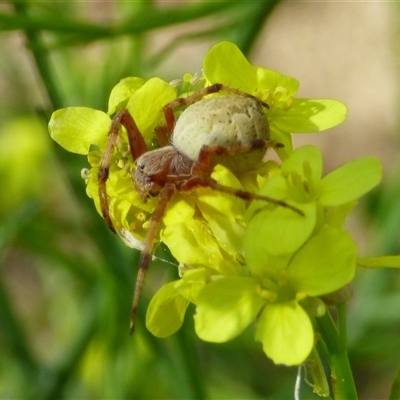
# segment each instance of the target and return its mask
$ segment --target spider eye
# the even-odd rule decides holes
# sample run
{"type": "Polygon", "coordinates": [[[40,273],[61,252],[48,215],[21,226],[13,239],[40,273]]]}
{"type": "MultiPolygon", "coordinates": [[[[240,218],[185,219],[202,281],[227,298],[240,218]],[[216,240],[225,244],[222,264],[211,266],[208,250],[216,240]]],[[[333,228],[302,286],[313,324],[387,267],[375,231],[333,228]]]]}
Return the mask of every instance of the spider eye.
{"type": "Polygon", "coordinates": [[[141,163],[137,164],[137,169],[141,172],[143,172],[145,168],[145,164],[141,163]]]}

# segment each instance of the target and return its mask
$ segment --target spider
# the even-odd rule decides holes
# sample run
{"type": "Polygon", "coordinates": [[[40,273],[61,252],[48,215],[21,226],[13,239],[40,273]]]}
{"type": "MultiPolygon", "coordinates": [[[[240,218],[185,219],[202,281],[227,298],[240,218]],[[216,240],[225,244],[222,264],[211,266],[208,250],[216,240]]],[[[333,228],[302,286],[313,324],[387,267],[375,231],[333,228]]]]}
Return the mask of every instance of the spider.
{"type": "Polygon", "coordinates": [[[216,164],[221,164],[236,172],[243,172],[257,166],[261,161],[269,147],[282,147],[282,145],[269,140],[269,126],[262,108],[270,108],[267,104],[255,97],[242,91],[219,84],[214,84],[184,98],[178,98],[163,107],[166,125],[155,128],[156,134],[161,147],[155,150],[148,151],[143,138],[133,118],[126,109],[119,111],[112,121],[107,144],[101,159],[98,175],[99,195],[102,214],[109,228],[116,232],[109,211],[108,197],[106,188],[112,156],[121,125],[126,128],[131,155],[136,162],[136,167],[132,172],[133,184],[144,203],[150,196],[158,196],[158,203],[150,223],[141,255],[135,287],[131,312],[130,333],[134,332],[137,309],[145,275],[151,258],[155,240],[160,223],[168,203],[176,191],[187,192],[199,187],[209,187],[214,190],[230,194],[245,200],[263,200],[290,209],[303,216],[301,210],[280,200],[255,194],[221,185],[210,176],[216,164]],[[174,108],[187,106],[177,121],[174,115],[174,108]],[[205,95],[220,92],[221,90],[230,94],[203,99],[205,95]]]}

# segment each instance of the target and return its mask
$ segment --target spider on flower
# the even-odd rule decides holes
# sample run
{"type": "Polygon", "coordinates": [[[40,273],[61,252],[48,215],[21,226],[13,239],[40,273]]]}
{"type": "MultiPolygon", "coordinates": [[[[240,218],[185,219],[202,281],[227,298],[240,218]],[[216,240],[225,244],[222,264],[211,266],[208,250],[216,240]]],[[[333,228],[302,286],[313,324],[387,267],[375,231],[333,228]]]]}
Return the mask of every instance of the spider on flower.
{"type": "Polygon", "coordinates": [[[269,147],[278,148],[283,145],[269,140],[269,127],[263,108],[269,109],[268,105],[256,97],[236,89],[220,84],[214,84],[186,97],[177,99],[164,106],[163,110],[166,124],[155,129],[160,148],[149,151],[141,134],[133,118],[126,109],[119,111],[112,122],[106,147],[101,159],[98,175],[99,195],[102,214],[109,228],[115,232],[109,209],[109,203],[106,186],[113,153],[121,125],[126,128],[131,155],[136,162],[136,167],[132,172],[133,185],[144,203],[150,197],[158,196],[158,203],[151,220],[141,255],[131,311],[130,331],[133,333],[140,294],[153,249],[156,236],[167,205],[177,191],[187,192],[200,187],[209,187],[214,190],[230,194],[245,200],[261,200],[290,209],[303,216],[302,211],[284,201],[221,185],[210,176],[216,164],[221,164],[235,173],[243,172],[255,168],[261,163],[266,151],[269,147]],[[175,108],[187,106],[177,120],[174,114],[175,108]],[[229,94],[202,99],[204,96],[222,91],[229,94]]]}

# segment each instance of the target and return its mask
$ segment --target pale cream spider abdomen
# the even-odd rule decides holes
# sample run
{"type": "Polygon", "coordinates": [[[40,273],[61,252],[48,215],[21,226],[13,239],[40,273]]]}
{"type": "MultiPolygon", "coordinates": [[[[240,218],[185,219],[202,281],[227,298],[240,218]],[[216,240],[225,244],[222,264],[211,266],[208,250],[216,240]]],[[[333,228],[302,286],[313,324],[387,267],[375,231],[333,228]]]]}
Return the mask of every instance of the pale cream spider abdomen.
{"type": "MultiPolygon", "coordinates": [[[[235,149],[249,146],[257,140],[269,141],[269,128],[267,118],[259,101],[253,98],[230,95],[232,96],[222,96],[205,99],[192,104],[184,110],[177,121],[173,131],[171,140],[174,147],[179,151],[193,160],[197,160],[203,146],[219,146],[228,149],[235,149]]],[[[265,152],[265,148],[257,153],[243,153],[233,156],[219,158],[218,162],[235,171],[254,169],[260,162],[265,152]]]]}

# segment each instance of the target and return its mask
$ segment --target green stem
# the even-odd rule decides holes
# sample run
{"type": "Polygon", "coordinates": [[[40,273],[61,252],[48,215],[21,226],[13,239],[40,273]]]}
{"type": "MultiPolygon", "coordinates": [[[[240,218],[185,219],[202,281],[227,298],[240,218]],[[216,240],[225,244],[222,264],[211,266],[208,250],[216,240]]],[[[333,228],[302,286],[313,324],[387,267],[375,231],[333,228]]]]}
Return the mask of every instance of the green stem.
{"type": "MultiPolygon", "coordinates": [[[[132,35],[145,33],[149,31],[180,23],[185,23],[215,14],[225,12],[231,8],[236,6],[237,2],[225,1],[223,2],[189,2],[183,6],[167,8],[152,8],[146,13],[135,13],[128,16],[125,20],[120,23],[111,25],[99,25],[89,22],[80,22],[75,18],[71,18],[65,15],[60,15],[59,18],[47,18],[39,14],[27,14],[15,15],[8,13],[0,12],[0,30],[4,31],[21,29],[25,30],[44,31],[71,34],[79,34],[80,38],[85,36],[90,40],[96,40],[125,35],[132,35]]],[[[19,12],[26,7],[26,1],[14,1],[14,7],[19,12]]]]}
{"type": "MultiPolygon", "coordinates": [[[[53,109],[58,109],[63,107],[63,101],[59,90],[53,76],[52,69],[45,44],[43,42],[39,31],[31,28],[25,28],[24,32],[28,41],[28,45],[33,55],[40,76],[46,88],[47,94],[53,109]]],[[[17,13],[25,16],[29,14],[28,3],[21,1],[23,2],[15,2],[14,7],[17,13]]]]}
{"type": "MultiPolygon", "coordinates": [[[[234,41],[245,55],[249,54],[255,42],[255,41],[264,25],[266,19],[270,14],[275,6],[281,1],[279,0],[271,0],[263,2],[256,2],[254,5],[254,10],[248,18],[241,18],[245,23],[241,27],[240,31],[234,41]],[[250,19],[253,23],[247,23],[250,19]]],[[[252,3],[246,3],[246,8],[250,7],[252,3]]],[[[242,12],[245,10],[243,8],[242,12]]]]}
{"type": "Polygon", "coordinates": [[[314,348],[307,360],[306,364],[307,372],[311,375],[312,379],[313,386],[313,393],[315,393],[319,396],[325,398],[329,396],[330,391],[328,382],[321,358],[318,351],[314,346],[314,348]]]}
{"type": "MultiPolygon", "coordinates": [[[[34,353],[31,349],[24,325],[16,315],[1,276],[0,279],[0,324],[4,348],[11,354],[12,353],[18,364],[29,379],[33,382],[37,377],[39,365],[34,353]]],[[[5,256],[7,247],[9,246],[37,213],[40,210],[38,204],[34,202],[29,202],[18,207],[5,218],[3,220],[0,229],[0,263],[5,256]]]]}
{"type": "Polygon", "coordinates": [[[342,326],[344,317],[345,307],[338,307],[339,330],[336,326],[329,312],[322,317],[316,319],[322,339],[325,343],[328,354],[328,359],[331,369],[331,381],[333,393],[333,397],[337,400],[355,400],[358,398],[350,365],[348,358],[347,351],[346,335],[344,327],[342,326]]]}
{"type": "Polygon", "coordinates": [[[178,382],[181,382],[180,391],[182,394],[182,399],[193,399],[200,400],[206,398],[205,389],[206,386],[204,382],[200,364],[196,350],[192,339],[189,334],[189,330],[185,325],[176,335],[173,339],[174,341],[174,351],[173,353],[175,357],[174,363],[176,368],[178,382]]]}
{"type": "Polygon", "coordinates": [[[6,348],[9,353],[13,355],[18,364],[27,375],[34,376],[39,367],[32,351],[28,344],[29,342],[25,331],[22,324],[17,317],[12,307],[11,303],[1,279],[0,280],[0,324],[2,328],[2,340],[4,348],[6,348]]]}
{"type": "Polygon", "coordinates": [[[346,302],[340,302],[340,303],[336,305],[338,322],[337,320],[339,338],[339,344],[341,349],[347,349],[347,325],[346,302]]]}
{"type": "Polygon", "coordinates": [[[88,297],[87,305],[83,309],[81,313],[87,317],[82,319],[83,324],[71,346],[66,350],[64,355],[60,357],[60,364],[52,369],[51,373],[47,370],[47,378],[45,383],[48,386],[38,387],[38,397],[40,393],[42,398],[50,400],[62,398],[65,391],[65,386],[67,386],[76,370],[95,332],[97,321],[97,313],[92,311],[97,309],[100,302],[100,298],[102,294],[99,286],[94,286],[88,297]]]}
{"type": "Polygon", "coordinates": [[[185,322],[183,327],[174,335],[162,341],[150,335],[145,336],[153,348],[158,355],[160,362],[166,362],[169,379],[175,388],[175,398],[183,400],[202,400],[207,398],[205,391],[206,385],[205,385],[199,359],[191,335],[188,331],[193,331],[191,326],[188,330],[185,322]]]}
{"type": "Polygon", "coordinates": [[[399,400],[400,398],[400,366],[393,381],[393,382],[390,393],[388,397],[388,400],[399,400]]]}

